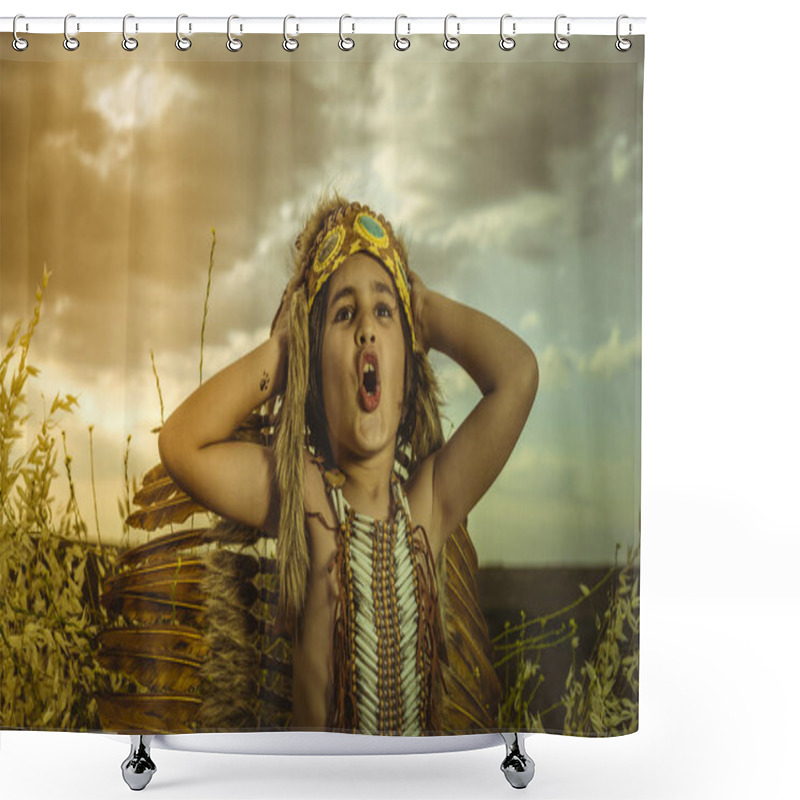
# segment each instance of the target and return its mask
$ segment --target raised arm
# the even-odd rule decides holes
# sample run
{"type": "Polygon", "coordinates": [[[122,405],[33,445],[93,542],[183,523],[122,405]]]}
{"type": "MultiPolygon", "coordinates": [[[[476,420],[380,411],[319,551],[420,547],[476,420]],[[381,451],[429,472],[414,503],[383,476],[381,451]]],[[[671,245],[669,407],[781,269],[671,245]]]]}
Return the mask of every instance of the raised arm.
{"type": "Polygon", "coordinates": [[[233,433],[252,411],[274,394],[283,390],[286,371],[284,337],[277,333],[256,348],[212,377],[185,400],[165,422],[158,439],[161,460],[173,480],[194,499],[214,512],[255,527],[264,527],[270,512],[274,455],[272,449],[258,444],[231,440],[233,433]]]}
{"type": "Polygon", "coordinates": [[[491,317],[430,290],[412,272],[412,291],[418,335],[426,348],[431,347],[446,354],[463,367],[481,390],[483,397],[443,447],[431,456],[432,486],[432,528],[442,537],[449,535],[491,486],[508,459],[527,419],[537,392],[539,375],[536,356],[524,341],[491,317]]]}

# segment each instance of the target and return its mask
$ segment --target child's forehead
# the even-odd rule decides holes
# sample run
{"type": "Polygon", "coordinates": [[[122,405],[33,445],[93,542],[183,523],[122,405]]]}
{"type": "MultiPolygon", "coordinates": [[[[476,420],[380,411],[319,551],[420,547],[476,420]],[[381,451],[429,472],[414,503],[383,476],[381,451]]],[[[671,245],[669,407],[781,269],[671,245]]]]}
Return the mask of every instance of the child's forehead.
{"type": "Polygon", "coordinates": [[[375,293],[389,293],[395,297],[395,289],[393,280],[390,273],[383,264],[370,254],[366,252],[359,252],[348,257],[330,278],[329,298],[331,303],[343,289],[350,288],[360,291],[367,291],[375,293]]]}

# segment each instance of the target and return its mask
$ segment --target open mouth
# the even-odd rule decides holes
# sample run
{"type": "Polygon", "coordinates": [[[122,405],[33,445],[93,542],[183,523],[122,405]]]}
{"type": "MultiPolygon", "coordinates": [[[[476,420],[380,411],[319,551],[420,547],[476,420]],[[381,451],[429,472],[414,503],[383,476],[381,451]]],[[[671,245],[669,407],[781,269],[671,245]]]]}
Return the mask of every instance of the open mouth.
{"type": "Polygon", "coordinates": [[[376,353],[369,352],[363,354],[360,360],[361,380],[359,395],[362,408],[367,411],[374,411],[379,404],[381,391],[379,375],[379,365],[376,353]]]}

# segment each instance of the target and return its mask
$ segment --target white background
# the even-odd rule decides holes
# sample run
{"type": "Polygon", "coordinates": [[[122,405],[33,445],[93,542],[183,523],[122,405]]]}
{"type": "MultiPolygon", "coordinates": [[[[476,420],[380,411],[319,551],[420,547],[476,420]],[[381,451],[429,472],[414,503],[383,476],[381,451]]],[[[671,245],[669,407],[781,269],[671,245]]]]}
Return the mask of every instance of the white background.
{"type": "MultiPolygon", "coordinates": [[[[642,469],[642,609],[640,732],[611,741],[535,735],[527,740],[538,772],[527,793],[538,798],[797,798],[800,700],[794,655],[800,593],[794,578],[800,551],[796,497],[798,437],[796,377],[798,337],[798,171],[794,43],[799,24],[797,7],[752,5],[747,12],[722,2],[571,2],[567,5],[512,3],[502,8],[483,0],[388,3],[382,0],[336,4],[295,0],[288,4],[237,2],[236,7],[196,0],[194,4],[90,2],[72,5],[33,0],[2,15],[161,16],[248,16],[395,16],[496,15],[647,16],[644,107],[644,187],[642,469]]],[[[170,798],[463,798],[508,797],[511,791],[498,769],[505,751],[501,747],[483,751],[418,756],[290,757],[230,756],[153,751],[159,771],[146,791],[148,796],[170,798]]],[[[3,732],[0,753],[0,798],[104,798],[129,796],[118,769],[128,750],[126,740],[95,735],[3,732]]],[[[3,33],[0,46],[10,47],[10,34],[3,33]]]]}

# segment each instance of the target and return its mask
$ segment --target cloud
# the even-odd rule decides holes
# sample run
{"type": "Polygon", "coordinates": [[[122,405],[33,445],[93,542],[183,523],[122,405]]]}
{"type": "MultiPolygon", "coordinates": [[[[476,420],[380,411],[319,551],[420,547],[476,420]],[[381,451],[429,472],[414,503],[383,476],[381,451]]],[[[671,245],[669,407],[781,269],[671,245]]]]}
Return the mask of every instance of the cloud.
{"type": "Polygon", "coordinates": [[[535,311],[527,311],[522,317],[519,323],[519,328],[523,331],[533,329],[539,327],[541,324],[541,317],[539,313],[535,311]]]}
{"type": "Polygon", "coordinates": [[[580,370],[585,373],[605,378],[609,378],[618,373],[628,369],[633,362],[641,357],[641,332],[626,341],[622,341],[619,327],[615,324],[608,341],[596,349],[589,357],[581,359],[579,363],[580,370]]]}
{"type": "Polygon", "coordinates": [[[510,198],[482,205],[456,216],[447,217],[451,222],[439,231],[439,240],[444,248],[455,245],[476,246],[484,249],[501,248],[507,251],[514,249],[514,243],[529,237],[532,230],[548,228],[562,212],[561,203],[557,196],[536,191],[527,191],[510,198]]]}
{"type": "Polygon", "coordinates": [[[617,184],[621,183],[627,178],[630,171],[632,169],[639,154],[637,147],[632,147],[624,133],[620,133],[614,138],[610,154],[610,168],[612,180],[617,184]]]}
{"type": "Polygon", "coordinates": [[[538,436],[523,435],[498,478],[497,486],[502,493],[516,495],[520,504],[529,501],[531,497],[546,497],[552,500],[560,499],[573,503],[582,504],[586,502],[586,492],[580,489],[585,474],[592,469],[589,465],[591,460],[587,453],[556,449],[541,443],[538,436]]]}
{"type": "Polygon", "coordinates": [[[61,161],[61,169],[70,169],[64,160],[70,157],[105,181],[128,174],[130,167],[129,160],[134,152],[137,139],[131,134],[158,130],[168,115],[181,115],[189,104],[194,103],[200,95],[194,84],[180,74],[164,70],[164,65],[142,64],[108,70],[105,62],[101,62],[102,68],[86,64],[83,72],[83,92],[73,86],[70,102],[75,111],[65,110],[48,123],[60,127],[52,129],[42,128],[38,149],[61,161]]]}
{"type": "Polygon", "coordinates": [[[146,431],[158,422],[158,401],[154,378],[151,369],[130,369],[124,374],[115,366],[102,368],[87,364],[71,364],[41,356],[33,361],[42,372],[30,385],[29,400],[33,407],[41,408],[41,401],[33,399],[43,397],[48,406],[58,392],[63,396],[68,393],[77,396],[79,404],[72,417],[85,425],[94,425],[98,432],[122,442],[131,431],[146,431]]]}
{"type": "Polygon", "coordinates": [[[502,565],[520,566],[533,565],[597,565],[614,563],[616,542],[621,542],[623,546],[635,543],[638,539],[634,516],[625,509],[607,509],[594,504],[581,504],[540,497],[533,506],[527,498],[492,491],[469,515],[469,529],[481,566],[502,565]]]}
{"type": "Polygon", "coordinates": [[[565,388],[569,386],[576,359],[573,353],[562,349],[549,343],[541,354],[536,354],[539,365],[540,374],[539,391],[548,391],[565,388]]]}
{"type": "Polygon", "coordinates": [[[479,391],[476,385],[465,370],[455,362],[449,360],[443,363],[434,363],[434,368],[445,396],[445,400],[447,404],[474,398],[475,396],[480,397],[479,391]]]}
{"type": "Polygon", "coordinates": [[[540,369],[540,390],[564,389],[570,385],[573,375],[578,374],[608,380],[630,368],[635,361],[641,358],[641,332],[626,340],[622,340],[619,326],[615,324],[607,341],[598,346],[594,351],[588,354],[580,353],[577,349],[549,344],[537,355],[540,369]]]}
{"type": "Polygon", "coordinates": [[[563,442],[555,448],[541,443],[521,440],[494,484],[470,515],[469,526],[481,563],[499,563],[509,551],[519,563],[600,563],[613,560],[616,541],[631,543],[638,532],[632,482],[626,478],[632,474],[632,449],[626,446],[617,453],[604,452],[599,458],[595,447],[565,449],[563,442]]]}
{"type": "Polygon", "coordinates": [[[543,63],[524,75],[526,94],[537,97],[537,103],[518,103],[519,84],[509,80],[508,65],[487,61],[459,63],[457,71],[428,57],[400,62],[378,42],[363,42],[367,59],[378,63],[370,69],[336,63],[326,71],[307,64],[298,64],[298,79],[303,75],[302,87],[312,89],[316,123],[299,130],[316,129],[313,153],[298,143],[295,149],[297,160],[321,163],[319,153],[325,153],[324,168],[335,172],[355,166],[378,196],[390,197],[394,212],[413,233],[417,242],[433,242],[440,248],[496,244],[530,256],[537,230],[553,227],[552,235],[576,225],[572,220],[581,210],[570,197],[571,209],[562,208],[564,186],[577,180],[581,186],[586,182],[585,166],[595,173],[600,169],[595,159],[575,167],[575,151],[584,151],[604,124],[615,121],[603,103],[564,102],[564,97],[602,96],[606,80],[602,71],[575,64],[565,70],[561,64],[543,63]],[[357,98],[359,102],[341,104],[337,96],[357,98]]]}
{"type": "Polygon", "coordinates": [[[48,132],[42,138],[40,147],[53,153],[60,153],[62,158],[67,157],[72,157],[82,166],[91,171],[103,180],[108,180],[114,171],[125,167],[125,162],[131,153],[132,141],[128,138],[121,137],[105,139],[100,147],[83,146],[77,129],[63,132],[48,132]]]}
{"type": "Polygon", "coordinates": [[[84,88],[87,107],[98,114],[112,133],[116,134],[159,126],[164,118],[170,114],[180,115],[187,104],[194,103],[201,95],[195,83],[185,77],[169,61],[156,64],[150,62],[130,66],[122,72],[109,71],[103,63],[101,69],[84,69],[84,88]]]}

